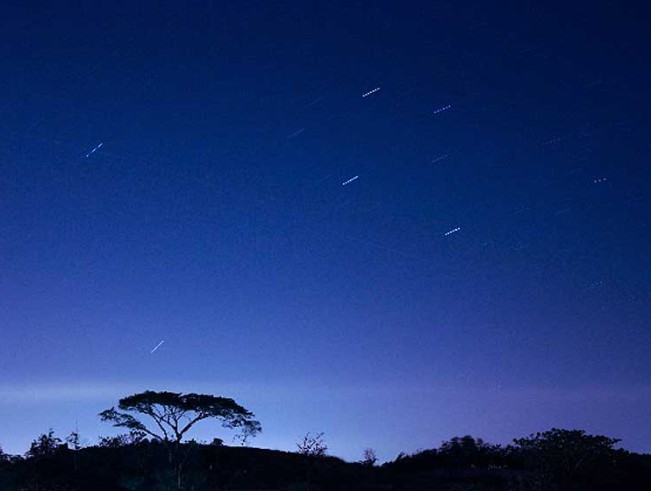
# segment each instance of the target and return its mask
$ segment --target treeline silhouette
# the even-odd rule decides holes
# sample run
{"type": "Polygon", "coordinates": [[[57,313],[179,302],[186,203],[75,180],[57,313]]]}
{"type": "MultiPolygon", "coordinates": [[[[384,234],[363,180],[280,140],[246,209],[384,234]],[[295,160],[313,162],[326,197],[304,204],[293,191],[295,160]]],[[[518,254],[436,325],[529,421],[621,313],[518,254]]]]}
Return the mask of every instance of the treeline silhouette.
{"type": "Polygon", "coordinates": [[[51,432],[38,437],[24,456],[12,456],[0,453],[0,489],[4,491],[21,490],[197,490],[323,490],[411,490],[487,491],[570,490],[651,490],[651,455],[643,455],[613,448],[614,439],[590,435],[578,430],[554,429],[514,441],[513,445],[504,446],[489,444],[470,436],[454,438],[438,447],[400,456],[378,467],[368,460],[350,463],[323,453],[287,452],[237,446],[226,446],[218,439],[209,444],[192,441],[180,444],[179,452],[182,463],[182,484],[178,482],[177,468],[170,465],[166,446],[156,440],[126,436],[102,438],[99,444],[83,448],[74,444],[74,436],[64,443],[51,432]]]}
{"type": "Polygon", "coordinates": [[[619,440],[578,430],[553,429],[516,439],[509,445],[495,445],[471,436],[455,437],[437,447],[409,454],[401,453],[394,460],[378,466],[374,450],[366,449],[360,461],[351,463],[328,455],[323,433],[309,434],[297,442],[296,453],[237,446],[227,446],[217,437],[211,443],[181,442],[186,427],[209,417],[219,419],[227,427],[261,431],[260,423],[253,419],[253,415],[230,399],[192,394],[158,393],[149,391],[122,399],[117,410],[113,408],[100,413],[102,419],[129,430],[126,434],[101,438],[98,444],[84,447],[76,430],[63,440],[50,431],[37,437],[24,456],[10,456],[0,451],[0,490],[66,491],[187,490],[369,491],[574,491],[646,491],[651,489],[651,455],[633,453],[616,447],[619,440]],[[167,422],[172,430],[157,433],[135,416],[150,416],[161,431],[167,422]]]}

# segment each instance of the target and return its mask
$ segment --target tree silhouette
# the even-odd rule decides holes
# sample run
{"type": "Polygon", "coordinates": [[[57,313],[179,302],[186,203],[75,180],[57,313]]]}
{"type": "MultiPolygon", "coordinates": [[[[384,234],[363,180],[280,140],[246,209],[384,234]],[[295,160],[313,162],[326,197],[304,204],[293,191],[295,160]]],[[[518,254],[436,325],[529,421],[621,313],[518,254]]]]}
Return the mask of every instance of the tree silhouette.
{"type": "Polygon", "coordinates": [[[503,452],[499,445],[492,445],[485,442],[480,438],[475,438],[469,435],[459,437],[454,437],[450,440],[442,443],[438,452],[438,456],[447,466],[456,467],[485,467],[498,464],[502,459],[503,452]]]}
{"type": "Polygon", "coordinates": [[[69,435],[65,437],[65,440],[68,445],[68,448],[74,451],[77,451],[82,448],[82,444],[78,430],[73,430],[69,435]]]}
{"type": "Polygon", "coordinates": [[[186,433],[198,422],[209,419],[218,419],[225,428],[241,428],[242,439],[254,436],[261,431],[261,426],[252,413],[236,403],[233,399],[210,395],[146,391],[120,399],[118,405],[119,411],[113,407],[98,414],[102,420],[112,422],[113,426],[126,428],[132,432],[143,433],[167,446],[169,465],[175,464],[177,489],[182,489],[181,482],[182,470],[186,459],[180,458],[180,444],[186,433]],[[154,423],[149,427],[135,417],[132,413],[148,416],[154,423]]]}
{"type": "Polygon", "coordinates": [[[74,466],[75,470],[78,470],[78,466],[79,464],[78,459],[78,455],[79,451],[82,447],[82,445],[79,433],[77,429],[73,430],[65,439],[69,449],[74,452],[74,466]]]}
{"type": "Polygon", "coordinates": [[[42,434],[30,444],[30,448],[25,455],[29,458],[42,458],[56,454],[60,449],[63,441],[59,438],[54,436],[54,432],[51,428],[47,434],[42,434]]]}
{"type": "Polygon", "coordinates": [[[98,414],[103,421],[110,421],[115,426],[143,432],[156,440],[165,443],[180,443],[186,433],[198,422],[208,419],[215,419],[220,420],[224,428],[241,428],[242,432],[250,437],[262,431],[260,423],[254,419],[254,414],[237,404],[233,399],[209,395],[147,391],[120,399],[118,406],[120,412],[113,407],[98,414]],[[130,413],[136,413],[148,416],[154,421],[155,429],[146,425],[130,413]]]}
{"type": "Polygon", "coordinates": [[[323,432],[313,435],[309,431],[303,438],[303,440],[297,444],[299,454],[310,456],[325,456],[327,451],[327,446],[323,438],[324,434],[323,432]]]}
{"type": "Polygon", "coordinates": [[[372,467],[377,463],[378,459],[375,452],[372,448],[366,448],[363,452],[363,458],[361,462],[360,463],[368,467],[372,467]]]}
{"type": "Polygon", "coordinates": [[[588,435],[582,430],[567,430],[553,428],[545,432],[533,434],[528,437],[514,440],[514,450],[521,456],[528,467],[536,471],[544,478],[549,486],[561,483],[584,481],[597,478],[598,474],[613,465],[616,451],[613,446],[621,440],[598,435],[588,435]]]}
{"type": "Polygon", "coordinates": [[[100,437],[98,444],[99,447],[116,448],[139,444],[144,440],[146,436],[144,432],[136,430],[130,430],[129,433],[124,434],[120,434],[116,436],[104,437],[100,437]]]}

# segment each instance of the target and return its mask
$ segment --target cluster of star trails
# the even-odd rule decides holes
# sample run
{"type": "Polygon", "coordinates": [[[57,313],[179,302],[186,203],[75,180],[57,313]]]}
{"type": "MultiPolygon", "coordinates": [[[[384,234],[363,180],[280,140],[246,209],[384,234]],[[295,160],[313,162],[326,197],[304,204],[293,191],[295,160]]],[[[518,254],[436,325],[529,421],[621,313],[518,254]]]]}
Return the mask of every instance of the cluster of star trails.
{"type": "MultiPolygon", "coordinates": [[[[379,249],[411,259],[422,259],[421,257],[375,242],[360,238],[348,237],[348,239],[379,249]]],[[[552,146],[555,151],[559,143],[567,139],[563,136],[559,136],[555,136],[547,140],[539,139],[537,145],[552,146]]],[[[286,140],[293,140],[306,132],[307,128],[297,125],[286,133],[286,140]]],[[[442,104],[429,110],[429,115],[436,115],[452,110],[452,104],[442,104]]],[[[440,153],[430,158],[429,163],[436,164],[450,159],[450,153],[440,153]]],[[[459,226],[444,232],[432,232],[439,237],[448,237],[460,232],[463,227],[459,226]]],[[[564,215],[575,209],[578,205],[571,205],[554,212],[554,216],[564,215]]],[[[348,186],[359,179],[361,175],[353,175],[341,181],[341,186],[348,186]]],[[[361,94],[361,98],[367,98],[379,92],[383,87],[377,86],[361,94]]],[[[326,99],[325,94],[311,100],[303,106],[310,107],[315,105],[326,99]]],[[[515,246],[507,249],[514,252],[527,249],[528,245],[519,241],[515,246]]],[[[89,158],[103,147],[102,141],[85,154],[85,158],[89,158]]],[[[526,213],[532,208],[523,204],[513,214],[518,215],[526,213]]],[[[591,177],[593,184],[600,184],[607,181],[607,177],[591,177]]],[[[156,353],[166,341],[162,340],[150,350],[150,354],[156,353]]],[[[603,285],[602,281],[591,284],[587,289],[601,288],[603,285]]],[[[482,247],[495,247],[495,241],[482,242],[482,247]]],[[[349,204],[352,198],[350,198],[342,204],[338,203],[340,207],[349,204]]],[[[346,189],[346,195],[354,191],[354,185],[351,190],[346,189]]],[[[29,130],[39,122],[30,126],[29,130]]],[[[319,182],[326,180],[329,176],[319,182]]]]}

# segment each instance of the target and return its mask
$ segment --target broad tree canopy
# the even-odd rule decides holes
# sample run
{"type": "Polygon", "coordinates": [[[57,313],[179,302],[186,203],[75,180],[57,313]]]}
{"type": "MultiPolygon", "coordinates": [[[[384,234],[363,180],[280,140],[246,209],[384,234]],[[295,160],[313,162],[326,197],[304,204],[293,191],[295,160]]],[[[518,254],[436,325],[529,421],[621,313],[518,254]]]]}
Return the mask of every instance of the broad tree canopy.
{"type": "Polygon", "coordinates": [[[261,424],[254,419],[254,414],[238,404],[232,399],[223,397],[191,393],[187,394],[168,392],[145,391],[141,393],[133,395],[120,399],[117,410],[113,407],[98,414],[102,420],[112,422],[114,426],[142,432],[160,441],[180,443],[185,434],[199,421],[213,418],[221,421],[224,428],[240,428],[244,438],[255,435],[261,431],[261,424]],[[135,417],[133,413],[147,416],[154,421],[149,427],[135,417]]]}
{"type": "Polygon", "coordinates": [[[516,451],[523,455],[530,465],[539,469],[559,475],[569,476],[589,470],[591,474],[597,469],[611,464],[615,451],[614,446],[621,440],[599,435],[590,435],[581,430],[569,430],[552,428],[551,430],[534,434],[528,437],[514,440],[516,451]]]}

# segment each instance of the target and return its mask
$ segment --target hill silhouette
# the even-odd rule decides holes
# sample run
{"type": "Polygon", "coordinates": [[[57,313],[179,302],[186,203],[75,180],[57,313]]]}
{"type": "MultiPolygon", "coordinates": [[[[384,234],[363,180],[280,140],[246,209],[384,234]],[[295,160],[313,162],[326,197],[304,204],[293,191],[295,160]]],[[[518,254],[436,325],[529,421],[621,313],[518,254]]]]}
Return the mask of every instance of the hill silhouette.
{"type": "Polygon", "coordinates": [[[223,446],[218,439],[212,444],[202,444],[192,441],[179,445],[183,479],[178,482],[175,467],[169,464],[167,448],[160,442],[144,440],[129,443],[124,439],[106,439],[99,445],[75,450],[74,443],[63,444],[50,433],[37,439],[25,457],[3,455],[0,464],[0,490],[94,490],[98,491],[147,490],[243,490],[324,491],[329,490],[396,491],[444,490],[448,491],[609,490],[651,490],[651,455],[642,455],[612,448],[612,438],[587,435],[579,430],[553,430],[525,438],[511,446],[492,445],[469,436],[455,438],[437,447],[409,455],[401,454],[394,460],[377,467],[369,463],[349,463],[333,456],[305,454],[256,448],[223,446]]]}

